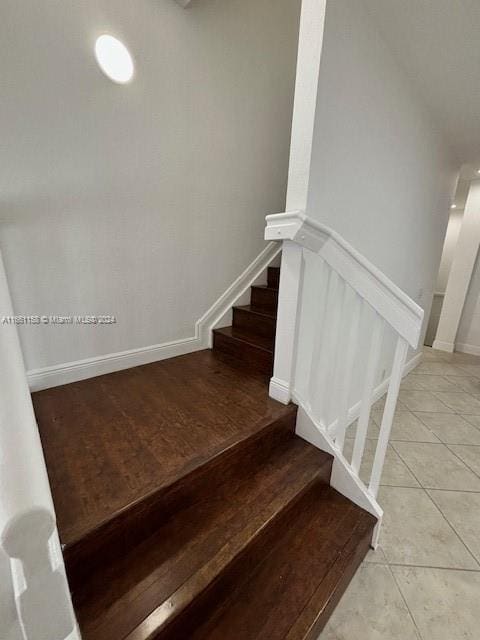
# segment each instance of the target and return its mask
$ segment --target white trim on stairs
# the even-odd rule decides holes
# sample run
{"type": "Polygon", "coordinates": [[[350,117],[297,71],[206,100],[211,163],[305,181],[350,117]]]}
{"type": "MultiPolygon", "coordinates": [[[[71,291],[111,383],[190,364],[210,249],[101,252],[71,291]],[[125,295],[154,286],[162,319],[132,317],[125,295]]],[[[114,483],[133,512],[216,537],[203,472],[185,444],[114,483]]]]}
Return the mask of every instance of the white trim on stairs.
{"type": "Polygon", "coordinates": [[[109,354],[28,371],[27,374],[30,390],[35,391],[66,384],[130,368],[181,355],[199,350],[205,347],[197,336],[176,341],[109,354]]]}
{"type": "Polygon", "coordinates": [[[282,250],[281,243],[269,242],[262,251],[247,267],[243,272],[211,306],[196,323],[194,336],[178,340],[80,360],[27,371],[28,384],[32,392],[81,380],[194,352],[211,346],[212,330],[220,319],[228,312],[235,303],[248,289],[282,250]]]}

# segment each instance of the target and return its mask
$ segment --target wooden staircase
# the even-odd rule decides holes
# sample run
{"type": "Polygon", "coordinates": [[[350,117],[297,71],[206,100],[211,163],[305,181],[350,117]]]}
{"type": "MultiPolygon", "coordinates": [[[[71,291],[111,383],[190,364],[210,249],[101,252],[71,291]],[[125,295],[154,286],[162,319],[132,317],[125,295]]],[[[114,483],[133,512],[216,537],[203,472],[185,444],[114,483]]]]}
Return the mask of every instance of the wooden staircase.
{"type": "Polygon", "coordinates": [[[272,368],[279,269],[269,268],[267,287],[252,287],[251,305],[234,308],[232,328],[214,330],[214,349],[36,393],[33,397],[54,498],[70,585],[83,640],[281,640],[315,640],[369,548],[375,519],[329,487],[333,459],[295,435],[296,406],[284,406],[268,398],[266,385],[272,368]],[[193,453],[188,450],[192,439],[198,442],[193,453]]]}
{"type": "Polygon", "coordinates": [[[275,267],[268,267],[267,286],[251,286],[251,305],[233,307],[233,322],[231,327],[222,328],[213,330],[214,349],[233,356],[235,360],[268,375],[272,374],[277,309],[278,303],[279,273],[280,269],[275,267]]]}

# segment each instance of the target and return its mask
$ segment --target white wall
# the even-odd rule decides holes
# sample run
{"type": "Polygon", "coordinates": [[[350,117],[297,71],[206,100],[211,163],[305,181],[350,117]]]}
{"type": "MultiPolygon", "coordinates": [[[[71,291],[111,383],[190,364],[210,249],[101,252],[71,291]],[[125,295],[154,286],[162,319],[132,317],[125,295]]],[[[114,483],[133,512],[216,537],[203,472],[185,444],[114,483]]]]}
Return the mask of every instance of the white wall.
{"type": "MultiPolygon", "coordinates": [[[[423,105],[360,0],[328,0],[317,99],[307,214],[334,229],[425,309],[425,331],[440,261],[449,212],[457,178],[456,162],[423,105]]],[[[361,397],[373,317],[363,316],[360,345],[354,368],[350,407],[361,397]]],[[[310,278],[305,276],[302,303],[305,315],[314,316],[315,302],[324,283],[317,275],[310,278]]],[[[376,381],[377,386],[389,374],[395,345],[392,330],[386,330],[376,381]]],[[[299,337],[298,355],[301,359],[303,342],[311,346],[314,337],[307,331],[299,337]]],[[[297,375],[303,364],[297,360],[297,375]]]]}
{"type": "Polygon", "coordinates": [[[477,257],[461,318],[456,340],[456,346],[458,350],[480,355],[480,252],[477,257]]]}
{"type": "MultiPolygon", "coordinates": [[[[441,314],[433,347],[451,352],[456,348],[463,349],[462,345],[468,344],[461,341],[458,334],[471,283],[480,244],[480,180],[476,179],[471,181],[455,251],[449,275],[441,314]]],[[[465,337],[465,328],[468,324],[469,314],[464,325],[464,339],[465,337]]],[[[470,309],[472,312],[472,298],[473,292],[470,296],[470,309]]]]}
{"type": "Polygon", "coordinates": [[[299,9],[299,0],[198,0],[185,10],[172,0],[48,0],[3,0],[0,30],[1,101],[0,239],[16,314],[114,314],[119,321],[114,327],[21,327],[21,339],[28,370],[193,336],[194,323],[263,248],[264,215],[284,209],[299,9]],[[95,38],[104,31],[124,39],[136,61],[136,79],[130,86],[119,86],[108,81],[97,68],[92,52],[95,38]]]}
{"type": "Polygon", "coordinates": [[[426,310],[427,319],[438,270],[451,201],[456,183],[455,165],[448,149],[426,110],[414,92],[413,88],[359,0],[329,0],[327,7],[324,45],[321,62],[308,206],[308,214],[335,229],[426,310]]]}
{"type": "Polygon", "coordinates": [[[441,293],[445,293],[447,285],[448,279],[454,256],[463,217],[463,210],[452,210],[450,214],[443,249],[436,285],[436,292],[441,293]]]}

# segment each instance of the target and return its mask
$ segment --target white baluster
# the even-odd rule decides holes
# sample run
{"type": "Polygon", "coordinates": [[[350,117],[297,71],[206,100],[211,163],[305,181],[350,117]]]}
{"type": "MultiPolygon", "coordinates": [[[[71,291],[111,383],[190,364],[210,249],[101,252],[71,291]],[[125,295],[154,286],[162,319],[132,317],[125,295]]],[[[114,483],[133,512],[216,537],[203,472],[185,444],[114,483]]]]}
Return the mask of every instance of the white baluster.
{"type": "Polygon", "coordinates": [[[329,307],[329,297],[331,289],[333,285],[332,280],[334,277],[334,273],[326,262],[323,262],[319,271],[319,282],[320,288],[319,295],[321,299],[317,309],[318,314],[313,327],[313,342],[310,359],[310,369],[308,377],[308,393],[307,397],[311,408],[317,391],[317,387],[319,368],[319,363],[321,359],[322,350],[324,346],[323,334],[329,307]]]}
{"type": "Polygon", "coordinates": [[[347,347],[345,357],[344,377],[339,383],[341,388],[340,393],[340,409],[335,441],[337,448],[341,451],[343,451],[346,430],[348,422],[350,393],[355,358],[357,347],[360,323],[362,311],[362,299],[353,291],[353,301],[350,325],[347,342],[347,347]]]}
{"type": "Polygon", "coordinates": [[[294,374],[295,386],[298,401],[309,405],[309,387],[312,362],[318,359],[320,351],[323,317],[330,270],[327,264],[311,251],[304,249],[303,256],[303,275],[299,306],[299,316],[297,329],[298,337],[296,349],[296,358],[294,374]]]}
{"type": "Polygon", "coordinates": [[[360,412],[355,440],[351,465],[355,473],[358,475],[364,451],[366,438],[368,430],[375,377],[377,367],[381,349],[384,329],[384,320],[375,312],[375,317],[370,346],[369,356],[366,373],[360,412]]]}
{"type": "Polygon", "coordinates": [[[316,331],[316,337],[319,342],[319,354],[318,359],[312,359],[312,363],[309,390],[309,397],[312,409],[314,413],[325,426],[328,427],[328,416],[324,413],[325,405],[325,401],[328,395],[327,391],[332,372],[330,367],[332,360],[332,343],[331,336],[336,331],[335,322],[338,316],[338,302],[342,284],[337,274],[332,271],[329,276],[328,288],[326,298],[322,327],[316,331]]]}
{"type": "Polygon", "coordinates": [[[271,397],[285,404],[290,403],[293,384],[293,370],[295,355],[299,295],[301,290],[302,272],[302,247],[297,243],[290,241],[283,241],[282,254],[276,332],[274,370],[270,385],[269,392],[271,397]]]}
{"type": "Polygon", "coordinates": [[[324,406],[322,410],[325,416],[325,422],[328,428],[332,423],[332,415],[334,421],[338,414],[338,407],[337,400],[339,397],[339,389],[341,384],[343,369],[343,355],[340,351],[340,338],[342,334],[342,330],[345,325],[345,305],[347,286],[344,280],[339,277],[338,294],[332,313],[332,320],[330,333],[325,335],[324,339],[328,336],[327,342],[329,351],[327,368],[329,372],[326,382],[324,398],[325,396],[324,406]]]}
{"type": "Polygon", "coordinates": [[[385,405],[376,452],[373,465],[369,487],[370,493],[376,498],[379,486],[392,426],[404,367],[408,350],[408,343],[403,338],[399,337],[397,342],[390,382],[385,405]]]}

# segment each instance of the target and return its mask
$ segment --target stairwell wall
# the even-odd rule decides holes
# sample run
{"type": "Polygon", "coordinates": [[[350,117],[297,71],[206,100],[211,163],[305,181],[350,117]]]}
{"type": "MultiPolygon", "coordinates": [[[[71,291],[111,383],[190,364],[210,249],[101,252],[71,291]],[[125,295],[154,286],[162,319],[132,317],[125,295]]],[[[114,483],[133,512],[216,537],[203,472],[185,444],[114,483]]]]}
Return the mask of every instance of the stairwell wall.
{"type": "MultiPolygon", "coordinates": [[[[427,322],[440,260],[450,207],[458,173],[456,160],[398,61],[392,54],[362,2],[358,0],[329,0],[327,6],[317,99],[307,214],[337,231],[353,246],[392,280],[424,309],[427,322]]],[[[388,375],[393,351],[393,341],[387,336],[378,373],[377,385],[388,375]]],[[[351,404],[358,400],[362,379],[360,367],[351,404]]],[[[368,339],[365,334],[361,343],[365,357],[368,349],[368,339]]]]}
{"type": "MultiPolygon", "coordinates": [[[[6,0],[2,5],[0,52],[2,83],[0,118],[2,129],[1,161],[0,240],[16,315],[116,315],[117,323],[109,326],[19,326],[27,369],[35,371],[86,362],[81,378],[92,375],[91,360],[117,354],[107,366],[92,373],[133,365],[123,352],[191,339],[195,323],[263,249],[264,215],[284,209],[288,161],[300,0],[198,0],[185,9],[172,0],[87,0],[77,3],[6,0]],[[137,72],[132,83],[121,87],[108,81],[97,67],[93,53],[96,36],[106,32],[123,39],[134,57],[137,72]]],[[[151,359],[162,357],[159,351],[151,351],[151,359]]]]}

